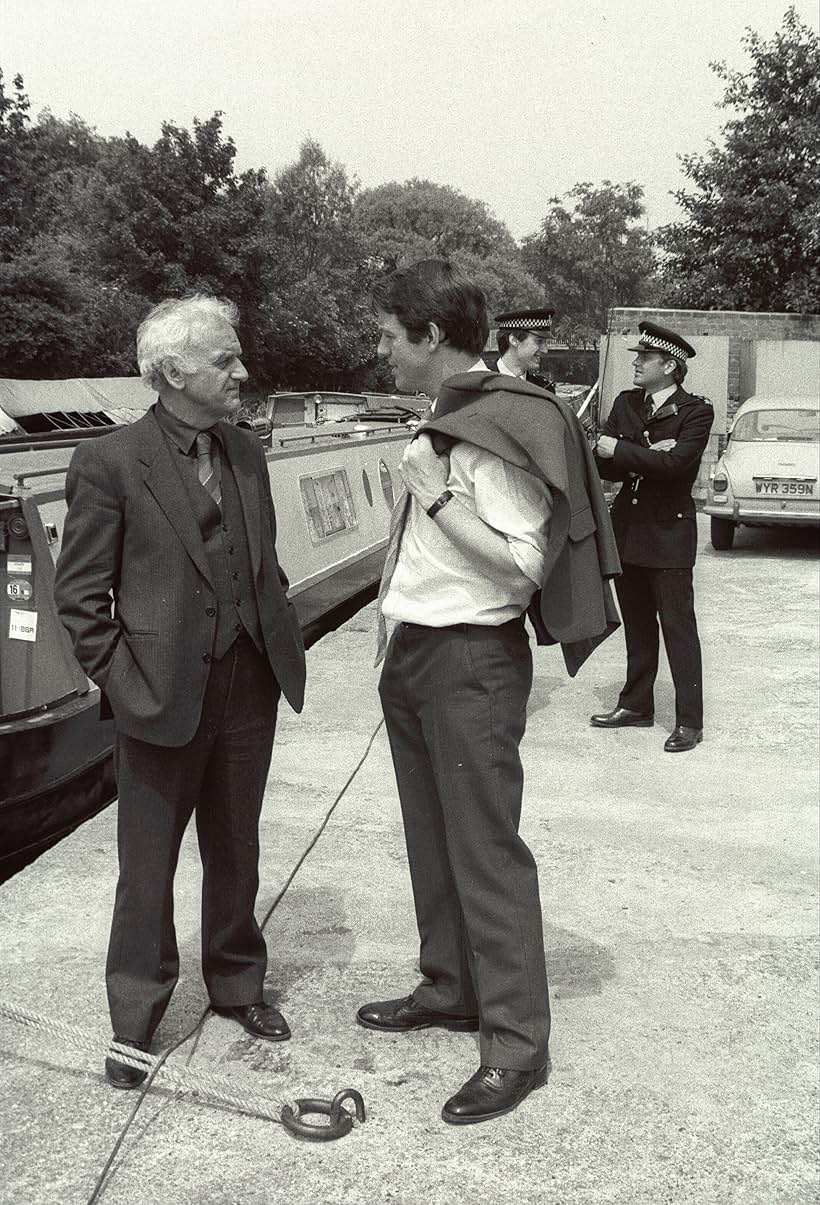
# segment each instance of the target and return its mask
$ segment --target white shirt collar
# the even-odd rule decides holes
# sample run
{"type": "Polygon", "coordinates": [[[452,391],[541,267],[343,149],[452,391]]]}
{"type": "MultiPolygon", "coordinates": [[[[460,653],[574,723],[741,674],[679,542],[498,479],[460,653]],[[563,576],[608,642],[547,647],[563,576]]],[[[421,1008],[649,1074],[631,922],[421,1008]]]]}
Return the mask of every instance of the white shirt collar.
{"type": "Polygon", "coordinates": [[[674,394],[678,387],[675,383],[670,386],[660,390],[650,395],[651,397],[653,414],[664,405],[667,400],[674,394]]]}
{"type": "MultiPolygon", "coordinates": [[[[525,379],[526,373],[520,375],[513,372],[506,364],[503,358],[499,358],[495,371],[501,375],[508,375],[516,377],[519,379],[525,379]]],[[[483,358],[477,361],[468,371],[480,371],[484,372],[491,371],[486,363],[483,358]]]]}
{"type": "Polygon", "coordinates": [[[497,372],[502,375],[508,375],[522,379],[526,376],[526,372],[522,373],[516,373],[507,365],[504,358],[500,357],[498,361],[497,372]]]}

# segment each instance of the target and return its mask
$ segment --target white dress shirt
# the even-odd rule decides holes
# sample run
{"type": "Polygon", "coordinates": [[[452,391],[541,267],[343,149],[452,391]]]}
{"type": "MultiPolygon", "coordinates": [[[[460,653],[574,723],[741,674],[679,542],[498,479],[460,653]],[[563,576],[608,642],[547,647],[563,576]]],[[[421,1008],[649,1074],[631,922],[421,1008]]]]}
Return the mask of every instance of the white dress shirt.
{"type": "Polygon", "coordinates": [[[461,551],[412,496],[397,562],[382,608],[385,619],[441,627],[464,622],[496,627],[524,613],[535,589],[542,585],[552,503],[548,486],[532,474],[469,442],[458,442],[450,452],[447,486],[454,495],[453,502],[466,506],[491,527],[506,536],[516,570],[499,566],[497,573],[478,571],[468,555],[461,551]]]}

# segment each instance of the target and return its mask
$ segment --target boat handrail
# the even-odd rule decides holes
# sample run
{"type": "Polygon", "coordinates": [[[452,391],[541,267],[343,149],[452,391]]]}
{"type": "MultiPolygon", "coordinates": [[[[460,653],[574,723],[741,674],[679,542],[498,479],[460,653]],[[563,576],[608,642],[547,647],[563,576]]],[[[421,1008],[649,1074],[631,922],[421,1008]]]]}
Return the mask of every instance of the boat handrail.
{"type": "Polygon", "coordinates": [[[68,470],[68,465],[51,468],[13,473],[12,478],[18,487],[23,487],[25,481],[29,478],[36,478],[66,473],[68,470]]]}
{"type": "Polygon", "coordinates": [[[313,443],[327,439],[346,440],[356,439],[389,433],[407,435],[412,428],[403,423],[389,423],[382,426],[362,428],[358,430],[338,431],[327,430],[324,426],[315,429],[309,428],[302,428],[300,434],[283,437],[278,436],[276,432],[287,428],[274,428],[272,432],[272,439],[275,444],[283,447],[287,444],[308,442],[313,443]]]}
{"type": "Polygon", "coordinates": [[[70,435],[63,434],[58,438],[52,438],[52,432],[34,433],[12,433],[8,435],[0,436],[0,454],[28,451],[54,450],[60,448],[74,448],[80,440],[95,438],[109,434],[129,424],[113,424],[106,426],[72,430],[70,435]]]}

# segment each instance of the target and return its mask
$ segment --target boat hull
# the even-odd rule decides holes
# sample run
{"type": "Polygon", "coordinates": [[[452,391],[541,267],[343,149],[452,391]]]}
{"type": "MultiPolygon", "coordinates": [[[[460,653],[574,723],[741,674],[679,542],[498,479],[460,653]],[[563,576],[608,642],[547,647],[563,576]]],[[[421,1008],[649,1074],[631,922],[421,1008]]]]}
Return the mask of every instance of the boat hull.
{"type": "MultiPolygon", "coordinates": [[[[266,454],[278,524],[277,552],[290,581],[290,591],[307,647],[344,622],[376,596],[387,541],[390,512],[400,485],[398,466],[409,431],[393,428],[350,437],[323,437],[321,430],[292,431],[266,454]]],[[[114,732],[111,721],[99,721],[99,690],[86,680],[66,698],[18,700],[20,674],[17,670],[0,695],[0,847],[0,883],[9,878],[116,799],[113,750],[114,732]]],[[[0,493],[8,500],[20,499],[32,531],[33,557],[47,558],[50,575],[59,550],[65,514],[64,475],[72,449],[63,447],[0,457],[0,493]]],[[[40,586],[39,631],[43,630],[46,610],[55,621],[53,594],[44,603],[40,586]]],[[[9,643],[5,662],[19,664],[24,647],[9,643]]],[[[80,670],[65,647],[61,652],[69,678],[80,670]]],[[[8,638],[5,622],[0,639],[8,638]]]]}

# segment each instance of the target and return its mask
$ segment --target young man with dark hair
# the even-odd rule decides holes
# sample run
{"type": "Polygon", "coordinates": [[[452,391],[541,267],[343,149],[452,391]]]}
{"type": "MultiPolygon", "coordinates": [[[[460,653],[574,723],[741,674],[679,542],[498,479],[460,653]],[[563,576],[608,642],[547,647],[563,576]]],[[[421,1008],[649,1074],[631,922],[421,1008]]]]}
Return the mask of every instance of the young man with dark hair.
{"type": "Polygon", "coordinates": [[[444,261],[427,261],[392,275],[375,290],[380,356],[390,362],[398,390],[425,391],[433,400],[433,413],[407,448],[401,469],[407,492],[396,505],[378,606],[380,658],[386,644],[386,622],[394,624],[379,687],[399,790],[419,932],[422,981],[409,996],[363,1005],[357,1018],[364,1027],[397,1034],[436,1026],[458,1031],[480,1031],[481,1067],[443,1107],[442,1118],[453,1125],[480,1122],[506,1114],[547,1081],[550,1016],[536,864],[519,831],[524,775],[519,754],[532,678],[532,658],[523,614],[542,585],[537,617],[541,639],[563,642],[570,673],[617,624],[604,576],[618,567],[597,474],[575,414],[522,381],[470,371],[487,335],[487,320],[482,292],[444,261]]]}
{"type": "MultiPolygon", "coordinates": [[[[427,335],[431,323],[435,323],[452,352],[464,353],[473,359],[481,353],[487,340],[489,328],[485,299],[481,290],[463,277],[448,260],[424,260],[410,268],[400,269],[376,284],[372,293],[375,311],[392,314],[406,333],[407,341],[418,346],[427,335]]],[[[379,355],[388,355],[380,346],[379,355]]]]}

